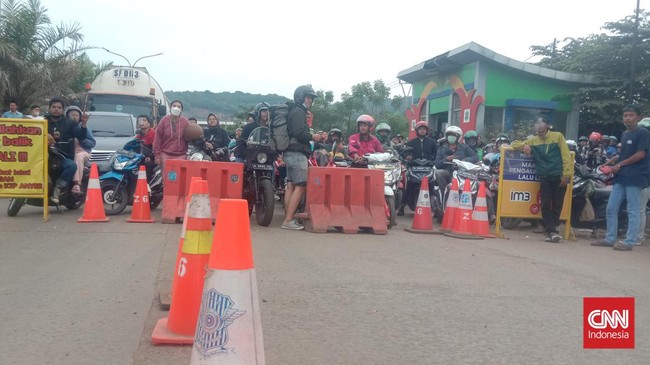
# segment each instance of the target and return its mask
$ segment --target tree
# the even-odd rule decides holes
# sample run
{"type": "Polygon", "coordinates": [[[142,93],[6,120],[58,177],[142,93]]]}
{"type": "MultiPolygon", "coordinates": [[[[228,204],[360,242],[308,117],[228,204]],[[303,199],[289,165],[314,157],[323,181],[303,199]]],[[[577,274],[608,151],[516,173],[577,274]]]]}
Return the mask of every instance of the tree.
{"type": "Polygon", "coordinates": [[[78,23],[52,25],[46,9],[41,4],[40,0],[17,1],[13,0],[0,0],[0,108],[5,108],[9,100],[15,100],[22,109],[27,108],[31,103],[44,101],[55,95],[68,95],[78,91],[71,83],[80,73],[82,66],[77,60],[77,53],[84,49],[82,45],[83,36],[80,32],[81,28],[78,23]]]}

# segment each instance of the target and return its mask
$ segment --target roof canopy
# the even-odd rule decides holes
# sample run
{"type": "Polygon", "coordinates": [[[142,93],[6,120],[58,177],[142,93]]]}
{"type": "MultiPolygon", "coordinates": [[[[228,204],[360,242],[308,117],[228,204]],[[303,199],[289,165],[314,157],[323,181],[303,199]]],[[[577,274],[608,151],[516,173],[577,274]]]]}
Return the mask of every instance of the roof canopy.
{"type": "Polygon", "coordinates": [[[541,77],[553,79],[560,81],[587,84],[593,84],[598,82],[595,76],[559,71],[523,62],[504,56],[473,42],[466,44],[411,67],[398,73],[397,78],[401,80],[412,84],[433,74],[443,73],[457,69],[461,66],[482,60],[486,60],[500,64],[518,71],[521,71],[541,77]]]}

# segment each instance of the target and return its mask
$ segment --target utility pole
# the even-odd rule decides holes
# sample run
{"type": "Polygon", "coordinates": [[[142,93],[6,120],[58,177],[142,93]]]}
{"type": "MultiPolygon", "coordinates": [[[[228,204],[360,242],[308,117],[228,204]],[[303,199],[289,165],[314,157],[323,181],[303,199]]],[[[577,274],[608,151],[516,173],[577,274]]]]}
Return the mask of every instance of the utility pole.
{"type": "Polygon", "coordinates": [[[637,49],[639,26],[640,0],[637,0],[636,8],[635,21],[635,27],[633,32],[632,45],[630,64],[630,76],[628,88],[628,103],[630,104],[634,102],[636,68],[637,54],[637,49]]]}

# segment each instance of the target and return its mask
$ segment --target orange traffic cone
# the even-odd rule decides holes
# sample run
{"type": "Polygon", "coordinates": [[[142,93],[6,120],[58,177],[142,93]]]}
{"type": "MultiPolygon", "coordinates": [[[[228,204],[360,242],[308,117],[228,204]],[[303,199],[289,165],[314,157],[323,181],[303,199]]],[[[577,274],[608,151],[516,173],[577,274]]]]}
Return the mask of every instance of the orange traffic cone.
{"type": "Polygon", "coordinates": [[[152,339],[152,344],[191,344],[194,337],[203,288],[203,283],[205,272],[205,267],[208,261],[212,242],[212,223],[209,194],[207,181],[203,180],[197,182],[196,190],[192,196],[188,211],[187,226],[176,273],[176,280],[173,286],[172,300],[169,317],[160,319],[153,330],[152,339]]]}
{"type": "Polygon", "coordinates": [[[265,364],[265,359],[256,276],[254,266],[247,201],[239,199],[221,199],[217,216],[213,239],[213,245],[206,276],[201,307],[190,364],[265,364]]]}
{"type": "Polygon", "coordinates": [[[446,235],[452,237],[466,239],[484,239],[481,237],[477,236],[472,233],[472,223],[473,225],[472,217],[473,209],[472,205],[471,184],[468,178],[466,179],[463,191],[460,196],[459,203],[459,207],[454,219],[452,232],[444,233],[446,235]]]}
{"type": "Polygon", "coordinates": [[[458,180],[455,178],[453,178],[451,189],[448,196],[444,213],[443,221],[441,227],[441,232],[451,232],[453,229],[453,223],[455,219],[456,214],[459,207],[459,195],[458,180]]]}
{"type": "Polygon", "coordinates": [[[152,223],[156,221],[151,217],[149,196],[147,182],[146,169],[144,165],[141,165],[139,169],[137,183],[134,198],[134,202],[131,217],[126,221],[133,223],[152,223]]]}
{"type": "Polygon", "coordinates": [[[486,196],[484,183],[479,182],[479,189],[476,202],[473,213],[472,218],[475,224],[472,225],[473,229],[473,233],[478,236],[486,238],[496,238],[496,236],[490,233],[488,212],[486,196]]]}
{"type": "Polygon", "coordinates": [[[405,231],[412,233],[427,234],[440,234],[441,232],[436,231],[433,229],[432,216],[428,178],[423,178],[420,189],[414,217],[411,228],[405,228],[405,231]]]}
{"type": "Polygon", "coordinates": [[[82,223],[93,222],[107,222],[110,220],[106,216],[103,203],[103,199],[99,179],[98,168],[94,162],[91,166],[90,175],[88,183],[85,203],[82,217],[76,221],[82,223]]]}

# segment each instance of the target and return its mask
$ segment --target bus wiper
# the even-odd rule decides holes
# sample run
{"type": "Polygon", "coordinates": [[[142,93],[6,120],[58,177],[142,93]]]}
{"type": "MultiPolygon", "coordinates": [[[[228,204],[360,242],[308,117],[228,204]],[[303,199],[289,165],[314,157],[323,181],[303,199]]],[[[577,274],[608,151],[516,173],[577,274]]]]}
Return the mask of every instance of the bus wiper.
{"type": "Polygon", "coordinates": [[[114,131],[100,130],[92,130],[93,133],[110,133],[115,134],[115,132],[114,131]]]}

